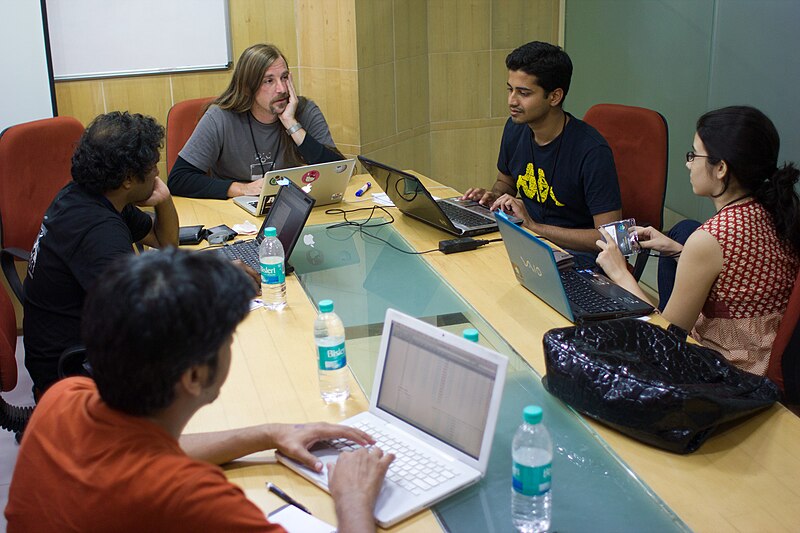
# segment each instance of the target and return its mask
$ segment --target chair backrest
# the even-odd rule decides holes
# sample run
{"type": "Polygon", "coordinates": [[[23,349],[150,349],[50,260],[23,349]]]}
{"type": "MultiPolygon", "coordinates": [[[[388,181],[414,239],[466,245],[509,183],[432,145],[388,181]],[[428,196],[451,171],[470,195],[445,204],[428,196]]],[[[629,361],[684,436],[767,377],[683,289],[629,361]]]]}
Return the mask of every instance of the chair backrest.
{"type": "Polygon", "coordinates": [[[56,117],[10,126],[0,133],[0,248],[14,247],[30,251],[41,226],[44,214],[58,191],[71,180],[71,160],[75,147],[85,127],[73,117],[56,117]]]}
{"type": "Polygon", "coordinates": [[[179,153],[193,132],[203,113],[208,103],[214,100],[214,96],[183,101],[175,104],[170,110],[167,117],[166,136],[166,170],[168,175],[177,158],[179,153]]]}
{"type": "Polygon", "coordinates": [[[668,130],[666,121],[660,113],[644,108],[614,104],[598,104],[591,107],[586,113],[583,120],[599,131],[607,141],[612,150],[618,175],[622,199],[623,218],[635,218],[638,224],[649,224],[661,231],[663,223],[663,212],[666,188],[668,161],[668,130]]]}
{"type": "Polygon", "coordinates": [[[16,332],[16,321],[14,309],[10,298],[4,287],[0,284],[0,392],[8,392],[12,390],[16,387],[17,379],[17,367],[15,354],[17,337],[16,332]]]}
{"type": "Polygon", "coordinates": [[[767,376],[778,385],[782,392],[794,403],[800,403],[800,376],[798,376],[798,367],[800,363],[800,330],[798,326],[800,322],[800,272],[799,272],[792,291],[788,304],[783,316],[775,339],[773,343],[767,370],[767,376]]]}

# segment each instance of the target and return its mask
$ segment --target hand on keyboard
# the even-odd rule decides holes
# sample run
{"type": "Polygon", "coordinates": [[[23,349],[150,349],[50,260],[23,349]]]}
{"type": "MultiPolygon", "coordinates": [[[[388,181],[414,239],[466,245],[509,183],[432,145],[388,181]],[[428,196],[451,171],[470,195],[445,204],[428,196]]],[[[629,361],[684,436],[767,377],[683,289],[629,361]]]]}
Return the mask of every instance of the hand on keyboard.
{"type": "Polygon", "coordinates": [[[334,439],[346,439],[362,446],[374,444],[375,440],[367,433],[359,429],[347,426],[322,423],[291,425],[287,424],[277,424],[272,426],[271,436],[274,442],[274,447],[282,454],[295,460],[317,472],[321,472],[323,467],[318,458],[308,451],[318,441],[334,439]]]}
{"type": "MultiPolygon", "coordinates": [[[[374,437],[376,441],[373,447],[379,447],[383,450],[396,456],[389,469],[385,478],[402,488],[416,495],[428,490],[457,476],[457,472],[438,458],[420,451],[415,446],[403,439],[398,439],[392,434],[370,424],[360,422],[355,425],[374,437]]],[[[332,446],[342,452],[359,449],[358,444],[341,439],[330,442],[332,446]]]]}
{"type": "Polygon", "coordinates": [[[382,487],[384,479],[391,463],[394,459],[394,454],[384,454],[380,448],[374,446],[369,449],[363,448],[350,452],[340,454],[335,464],[328,464],[328,485],[331,495],[336,503],[337,515],[340,519],[340,531],[344,530],[341,523],[342,515],[353,513],[360,509],[368,509],[371,513],[382,487]]]}
{"type": "Polygon", "coordinates": [[[472,200],[478,202],[478,203],[487,207],[491,206],[494,201],[498,198],[498,195],[492,191],[488,191],[482,188],[469,188],[460,199],[465,200],[472,200]]]}
{"type": "Polygon", "coordinates": [[[522,225],[527,228],[536,231],[536,225],[525,207],[521,199],[515,197],[508,194],[504,194],[497,199],[489,208],[493,211],[501,210],[508,215],[512,215],[518,219],[522,220],[522,225]]]}
{"type": "Polygon", "coordinates": [[[234,265],[240,268],[250,277],[256,291],[256,295],[261,295],[261,278],[259,273],[251,267],[238,259],[232,261],[234,265]]]}

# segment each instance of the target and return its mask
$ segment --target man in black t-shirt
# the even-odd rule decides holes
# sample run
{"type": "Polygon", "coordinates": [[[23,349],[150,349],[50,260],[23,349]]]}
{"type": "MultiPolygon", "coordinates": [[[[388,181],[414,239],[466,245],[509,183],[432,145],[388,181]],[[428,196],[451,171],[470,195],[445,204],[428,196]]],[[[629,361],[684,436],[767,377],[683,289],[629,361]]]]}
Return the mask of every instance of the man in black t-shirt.
{"type": "Polygon", "coordinates": [[[57,361],[65,350],[80,344],[80,319],[86,291],[110,264],[119,257],[133,252],[133,242],[155,247],[178,244],[178,218],[169,190],[159,177],[156,166],[165,131],[153,118],[135,114],[114,112],[97,117],[84,132],[72,158],[72,181],[59,192],[45,214],[41,228],[32,250],[24,287],[24,312],[23,327],[25,350],[25,363],[39,394],[57,380],[57,361]],[[154,206],[155,219],[140,210],[136,206],[154,206]]]}
{"type": "Polygon", "coordinates": [[[563,103],[569,88],[572,72],[572,62],[562,48],[541,42],[530,42],[518,48],[508,55],[505,62],[509,72],[507,85],[510,116],[505,126],[499,154],[497,179],[491,191],[480,188],[470,188],[463,197],[523,218],[523,225],[558,245],[574,252],[588,252],[595,257],[597,253],[596,241],[601,237],[596,227],[621,219],[621,199],[612,152],[604,138],[592,127],[563,110],[563,103]]]}

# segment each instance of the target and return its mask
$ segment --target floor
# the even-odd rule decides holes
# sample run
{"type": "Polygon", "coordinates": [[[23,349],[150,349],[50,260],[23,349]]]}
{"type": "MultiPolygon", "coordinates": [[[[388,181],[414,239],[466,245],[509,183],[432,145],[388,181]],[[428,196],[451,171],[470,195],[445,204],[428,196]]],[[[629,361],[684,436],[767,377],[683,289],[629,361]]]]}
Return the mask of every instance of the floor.
{"type": "MultiPolygon", "coordinates": [[[[5,510],[8,497],[8,492],[15,462],[17,457],[18,447],[13,433],[0,429],[0,509],[5,510]]],[[[9,403],[15,405],[33,405],[33,397],[31,391],[32,383],[24,368],[22,344],[22,337],[18,338],[17,351],[18,380],[16,388],[11,392],[3,394],[3,398],[9,403]]],[[[0,531],[6,531],[6,522],[4,513],[0,513],[0,531]]]]}

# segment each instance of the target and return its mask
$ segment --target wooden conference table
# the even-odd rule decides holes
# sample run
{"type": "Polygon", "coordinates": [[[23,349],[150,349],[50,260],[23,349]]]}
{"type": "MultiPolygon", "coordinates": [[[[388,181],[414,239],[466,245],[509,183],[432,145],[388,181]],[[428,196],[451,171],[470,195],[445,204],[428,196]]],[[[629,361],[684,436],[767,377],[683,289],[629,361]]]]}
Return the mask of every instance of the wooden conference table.
{"type": "MultiPolygon", "coordinates": [[[[694,531],[797,531],[800,525],[800,419],[778,404],[708,440],[698,452],[684,457],[646,446],[592,421],[591,425],[621,459],[694,531]]],[[[324,404],[319,398],[312,330],[316,309],[295,275],[287,277],[287,308],[278,314],[261,309],[252,312],[237,329],[231,373],[217,401],[199,411],[186,429],[186,433],[234,428],[269,422],[339,421],[368,408],[368,401],[355,381],[351,382],[351,398],[342,406],[324,404]]],[[[433,253],[422,256],[540,375],[545,373],[541,339],[546,330],[570,325],[568,321],[519,285],[512,272],[502,243],[493,243],[474,251],[452,255],[433,253]]],[[[330,523],[336,523],[333,503],[329,495],[280,465],[270,463],[269,453],[226,466],[228,477],[266,510],[277,508],[284,503],[264,489],[264,481],[272,481],[306,505],[317,516],[330,523]]],[[[258,227],[262,223],[228,201],[174,198],[182,225],[203,224],[207,227],[250,220],[258,227]]],[[[417,250],[434,249],[447,234],[403,215],[391,208],[396,220],[392,226],[417,250]]],[[[395,526],[390,531],[442,531],[432,511],[423,512],[395,526]]],[[[333,206],[348,209],[372,206],[372,202],[356,198],[353,192],[371,177],[361,174],[352,178],[343,203],[333,206]]],[[[324,207],[315,209],[307,224],[341,222],[341,215],[326,215],[324,207]]],[[[441,197],[456,196],[456,192],[441,186],[432,193],[441,197]]],[[[426,184],[437,185],[423,177],[426,184]]]]}

